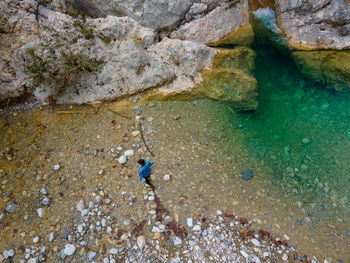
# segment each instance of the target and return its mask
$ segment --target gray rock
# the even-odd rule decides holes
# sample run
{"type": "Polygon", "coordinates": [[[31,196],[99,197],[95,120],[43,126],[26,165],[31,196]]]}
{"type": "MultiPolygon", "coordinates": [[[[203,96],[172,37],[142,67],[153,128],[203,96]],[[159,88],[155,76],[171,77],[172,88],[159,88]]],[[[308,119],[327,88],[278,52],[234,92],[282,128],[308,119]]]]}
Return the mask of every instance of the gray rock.
{"type": "Polygon", "coordinates": [[[91,251],[87,253],[87,258],[91,261],[95,260],[97,257],[97,253],[92,251],[91,251]]]}
{"type": "Polygon", "coordinates": [[[40,193],[43,195],[48,195],[48,191],[47,187],[43,187],[42,189],[41,187],[40,193]]]}
{"type": "Polygon", "coordinates": [[[41,219],[44,215],[44,209],[42,208],[38,208],[36,212],[37,212],[37,214],[41,219]]]}
{"type": "Polygon", "coordinates": [[[64,255],[65,253],[68,257],[69,256],[73,255],[75,251],[75,247],[74,244],[66,244],[64,250],[63,249],[64,255]]]}
{"type": "Polygon", "coordinates": [[[294,48],[310,50],[308,49],[349,49],[350,45],[350,34],[347,33],[347,29],[350,23],[350,9],[346,0],[331,1],[327,0],[303,1],[275,0],[275,6],[278,26],[287,37],[288,44],[294,48]]]}
{"type": "Polygon", "coordinates": [[[124,164],[126,163],[127,159],[127,157],[123,155],[118,158],[118,162],[123,165],[124,164]]]}
{"type": "Polygon", "coordinates": [[[88,215],[90,211],[90,209],[85,209],[81,212],[81,216],[84,217],[88,215]]]}
{"type": "Polygon", "coordinates": [[[245,180],[247,180],[251,179],[254,175],[253,171],[250,169],[248,170],[242,174],[242,178],[245,180]]]}
{"type": "Polygon", "coordinates": [[[84,200],[82,199],[77,203],[76,208],[79,212],[83,212],[83,211],[85,207],[84,200]]]}
{"type": "Polygon", "coordinates": [[[46,197],[42,200],[42,204],[46,206],[49,206],[50,204],[50,199],[46,197]]]}
{"type": "Polygon", "coordinates": [[[178,237],[176,236],[173,238],[173,242],[174,246],[181,246],[182,244],[182,240],[178,237]]]}
{"type": "Polygon", "coordinates": [[[203,17],[192,21],[181,26],[169,36],[172,38],[176,38],[188,40],[206,44],[248,44],[252,42],[253,38],[253,32],[249,20],[249,10],[248,1],[242,0],[238,0],[234,6],[229,3],[219,6],[203,17]],[[245,36],[237,38],[231,37],[223,39],[231,34],[233,34],[244,27],[245,32],[245,36]]]}
{"type": "Polygon", "coordinates": [[[140,115],[142,113],[142,109],[138,106],[136,106],[134,107],[135,113],[136,115],[140,115]]]}
{"type": "Polygon", "coordinates": [[[10,213],[14,213],[16,209],[16,205],[12,203],[10,204],[8,204],[5,209],[6,212],[10,213]]]}
{"type": "Polygon", "coordinates": [[[109,253],[113,255],[117,255],[119,252],[117,248],[111,248],[109,252],[109,253]]]}
{"type": "Polygon", "coordinates": [[[49,236],[49,242],[53,242],[55,238],[55,232],[51,232],[49,236]]]}

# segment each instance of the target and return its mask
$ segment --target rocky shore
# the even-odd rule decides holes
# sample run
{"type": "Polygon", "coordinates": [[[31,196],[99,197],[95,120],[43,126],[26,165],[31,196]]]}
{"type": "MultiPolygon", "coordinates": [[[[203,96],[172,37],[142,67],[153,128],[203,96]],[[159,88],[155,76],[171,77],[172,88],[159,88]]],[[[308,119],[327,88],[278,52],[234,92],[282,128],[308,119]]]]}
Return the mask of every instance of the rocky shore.
{"type": "MultiPolygon", "coordinates": [[[[251,164],[250,176],[245,176],[246,164],[233,161],[232,156],[225,156],[224,149],[213,143],[213,138],[223,136],[220,126],[207,119],[211,113],[200,107],[200,102],[163,105],[149,101],[146,105],[132,103],[137,97],[101,106],[96,113],[93,107],[59,107],[54,114],[41,110],[30,112],[15,112],[2,118],[1,131],[4,135],[1,142],[1,221],[0,238],[2,257],[14,262],[56,262],[60,261],[83,262],[219,262],[343,262],[334,253],[344,254],[343,246],[337,236],[328,236],[333,244],[338,244],[338,250],[325,246],[322,236],[309,233],[312,222],[305,219],[303,214],[294,209],[290,214],[287,208],[294,206],[298,209],[299,203],[294,204],[273,196],[272,185],[266,183],[259,175],[259,169],[251,164]],[[154,188],[147,188],[143,183],[139,183],[136,162],[140,157],[155,161],[152,178],[154,188]],[[292,216],[301,218],[295,222],[292,216]]],[[[235,150],[245,156],[244,150],[237,145],[235,150]]],[[[217,111],[214,104],[209,109],[217,111]]]]}

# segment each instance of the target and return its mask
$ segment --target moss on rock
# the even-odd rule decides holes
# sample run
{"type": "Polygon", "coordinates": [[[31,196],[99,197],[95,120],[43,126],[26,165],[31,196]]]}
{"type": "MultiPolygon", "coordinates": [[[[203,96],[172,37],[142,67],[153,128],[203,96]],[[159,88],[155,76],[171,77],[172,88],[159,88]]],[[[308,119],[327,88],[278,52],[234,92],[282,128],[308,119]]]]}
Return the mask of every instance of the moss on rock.
{"type": "Polygon", "coordinates": [[[350,91],[350,51],[294,51],[292,53],[294,57],[296,63],[300,69],[303,74],[314,79],[323,83],[327,88],[334,89],[338,91],[350,91]]]}

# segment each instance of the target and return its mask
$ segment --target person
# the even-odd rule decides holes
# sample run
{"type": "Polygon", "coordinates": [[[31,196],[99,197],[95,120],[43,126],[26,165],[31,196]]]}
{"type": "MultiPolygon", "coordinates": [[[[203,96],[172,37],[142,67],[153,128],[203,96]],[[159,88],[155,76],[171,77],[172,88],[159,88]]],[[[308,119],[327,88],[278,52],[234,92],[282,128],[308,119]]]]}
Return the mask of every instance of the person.
{"type": "Polygon", "coordinates": [[[154,164],[154,162],[150,162],[146,161],[143,159],[139,159],[138,161],[139,169],[140,183],[144,179],[147,186],[151,186],[150,177],[151,171],[150,167],[154,164]]]}

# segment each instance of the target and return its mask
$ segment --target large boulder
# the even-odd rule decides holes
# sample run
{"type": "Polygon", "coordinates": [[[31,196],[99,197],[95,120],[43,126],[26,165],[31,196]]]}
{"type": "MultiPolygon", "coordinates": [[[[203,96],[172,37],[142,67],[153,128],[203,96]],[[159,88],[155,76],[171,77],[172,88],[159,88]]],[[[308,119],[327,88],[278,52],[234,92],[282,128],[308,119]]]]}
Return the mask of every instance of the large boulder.
{"type": "Polygon", "coordinates": [[[275,6],[278,26],[286,36],[289,46],[296,49],[307,50],[331,49],[335,50],[350,49],[350,5],[348,0],[306,0],[302,1],[298,0],[275,0],[275,6]]]}
{"type": "Polygon", "coordinates": [[[150,98],[165,99],[184,99],[184,100],[200,98],[209,98],[227,104],[233,109],[239,111],[244,111],[255,110],[258,105],[258,96],[257,81],[253,76],[255,53],[252,49],[245,47],[238,47],[233,49],[217,49],[217,53],[214,58],[211,67],[204,70],[197,81],[192,81],[188,79],[178,78],[178,82],[182,81],[182,85],[178,85],[176,89],[170,85],[157,89],[157,93],[152,93],[150,98]],[[192,86],[188,84],[192,84],[193,89],[183,89],[182,86],[192,86]]]}
{"type": "Polygon", "coordinates": [[[293,54],[296,63],[304,74],[318,81],[323,83],[327,88],[334,89],[338,91],[350,91],[350,51],[294,51],[293,54]]]}
{"type": "Polygon", "coordinates": [[[218,6],[212,11],[200,18],[191,21],[181,26],[169,36],[172,38],[176,38],[183,39],[206,44],[208,45],[215,46],[235,44],[248,45],[252,43],[253,39],[253,30],[249,20],[249,9],[248,0],[235,0],[218,6]]]}
{"type": "Polygon", "coordinates": [[[210,98],[227,104],[236,111],[243,111],[256,110],[258,103],[258,93],[257,82],[252,74],[254,67],[255,52],[247,47],[238,47],[234,49],[220,49],[214,60],[212,70],[203,74],[203,81],[194,92],[194,94],[202,94],[210,98]]]}
{"type": "Polygon", "coordinates": [[[42,82],[34,91],[36,97],[43,100],[54,95],[56,103],[75,103],[79,104],[99,100],[111,99],[155,87],[170,86],[174,89],[191,89],[194,85],[194,80],[200,79],[200,72],[211,64],[216,51],[202,44],[165,38],[160,42],[154,43],[154,30],[140,26],[133,18],[108,16],[106,18],[88,19],[84,22],[61,13],[52,11],[42,7],[40,11],[40,22],[42,26],[41,39],[30,43],[15,51],[13,62],[17,75],[28,79],[24,84],[33,88],[33,83],[26,69],[31,66],[33,60],[28,53],[46,63],[51,63],[54,55],[55,59],[53,66],[58,69],[52,73],[59,77],[65,74],[60,74],[60,69],[66,69],[67,65],[63,64],[67,58],[67,54],[82,54],[93,61],[97,61],[100,66],[99,70],[88,72],[81,72],[78,79],[74,79],[73,85],[63,87],[64,81],[58,79],[53,83],[42,82]]]}

